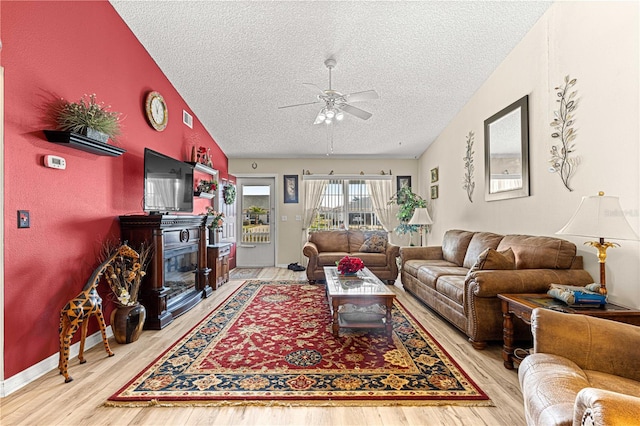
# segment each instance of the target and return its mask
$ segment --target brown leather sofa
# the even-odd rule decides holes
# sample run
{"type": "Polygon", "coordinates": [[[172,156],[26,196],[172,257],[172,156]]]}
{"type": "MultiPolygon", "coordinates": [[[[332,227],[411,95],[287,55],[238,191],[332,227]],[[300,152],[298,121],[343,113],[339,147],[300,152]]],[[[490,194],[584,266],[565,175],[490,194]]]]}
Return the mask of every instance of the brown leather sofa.
{"type": "Polygon", "coordinates": [[[360,258],[368,269],[381,280],[391,284],[395,283],[398,275],[398,269],[396,259],[399,254],[399,246],[386,242],[380,252],[360,251],[366,239],[366,232],[359,230],[336,230],[332,231],[320,231],[311,233],[307,242],[303,248],[303,254],[308,258],[307,275],[309,282],[313,283],[319,280],[325,280],[324,266],[335,266],[337,261],[347,255],[360,258]]]}
{"type": "MultiPolygon", "coordinates": [[[[589,273],[582,269],[582,256],[576,256],[576,246],[572,243],[558,238],[521,235],[502,235],[486,232],[473,232],[461,230],[450,230],[445,233],[442,246],[422,247],[404,247],[400,248],[401,266],[401,278],[404,289],[411,293],[466,334],[475,349],[483,349],[488,341],[503,340],[503,322],[500,299],[496,296],[501,293],[546,293],[551,283],[577,285],[581,286],[594,282],[589,273]]],[[[520,321],[515,321],[516,336],[528,334],[528,327],[520,321]]]]}
{"type": "Polygon", "coordinates": [[[524,401],[525,415],[528,425],[626,425],[639,424],[640,415],[640,327],[588,316],[567,314],[539,308],[532,312],[531,330],[534,338],[533,354],[526,357],[519,366],[518,375],[524,401]]]}

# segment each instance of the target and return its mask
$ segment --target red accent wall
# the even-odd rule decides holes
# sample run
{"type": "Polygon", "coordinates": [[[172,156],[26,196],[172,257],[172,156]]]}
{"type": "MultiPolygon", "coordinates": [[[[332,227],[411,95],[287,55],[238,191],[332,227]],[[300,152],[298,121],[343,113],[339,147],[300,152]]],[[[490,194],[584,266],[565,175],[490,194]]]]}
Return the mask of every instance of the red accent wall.
{"type": "MultiPolygon", "coordinates": [[[[4,190],[5,250],[5,338],[4,342],[5,380],[57,352],[59,313],[68,300],[78,294],[97,264],[97,255],[103,241],[111,236],[119,237],[118,215],[142,213],[143,151],[147,147],[178,159],[188,160],[192,144],[212,148],[214,167],[227,176],[227,158],[156,64],[107,1],[3,2],[0,29],[2,44],[0,62],[5,69],[5,186],[4,190]],[[82,95],[92,93],[124,116],[119,145],[128,151],[120,157],[103,157],[47,142],[41,130],[52,127],[46,121],[46,104],[59,97],[76,102],[82,95]],[[144,98],[150,90],[160,91],[169,107],[169,122],[165,131],[157,132],[148,125],[144,113],[144,98]],[[49,153],[66,158],[67,168],[63,171],[43,167],[43,157],[49,153]],[[30,229],[17,229],[17,210],[30,210],[31,222],[30,229]],[[190,129],[182,124],[182,109],[194,115],[194,128],[190,129]]],[[[107,319],[112,307],[106,288],[101,284],[107,319]]],[[[203,213],[207,200],[198,199],[194,213],[203,213]]],[[[92,319],[89,332],[97,331],[97,323],[92,319]]]]}

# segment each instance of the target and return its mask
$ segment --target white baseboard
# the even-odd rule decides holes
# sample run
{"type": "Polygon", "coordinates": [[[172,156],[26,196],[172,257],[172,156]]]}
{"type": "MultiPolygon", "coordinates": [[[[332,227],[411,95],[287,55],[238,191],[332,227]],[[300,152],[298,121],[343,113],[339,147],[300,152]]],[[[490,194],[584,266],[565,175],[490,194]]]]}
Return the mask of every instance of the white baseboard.
{"type": "MultiPolygon", "coordinates": [[[[58,352],[34,365],[7,379],[0,382],[0,397],[4,397],[9,395],[49,372],[58,368],[59,354],[58,352]]],[[[85,346],[85,352],[94,346],[102,343],[102,337],[100,331],[86,337],[85,346]]],[[[77,357],[79,353],[80,341],[70,346],[70,351],[69,360],[77,357]]],[[[113,333],[110,325],[106,329],[107,337],[112,337],[113,333]]]]}

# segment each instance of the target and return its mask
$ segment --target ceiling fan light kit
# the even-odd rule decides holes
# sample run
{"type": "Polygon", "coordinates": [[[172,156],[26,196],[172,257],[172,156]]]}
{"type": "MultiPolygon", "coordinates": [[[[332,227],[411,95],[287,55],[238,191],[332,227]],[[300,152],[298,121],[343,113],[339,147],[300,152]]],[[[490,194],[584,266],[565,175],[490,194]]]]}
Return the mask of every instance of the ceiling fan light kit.
{"type": "Polygon", "coordinates": [[[358,102],[378,99],[379,97],[375,90],[369,90],[345,95],[337,91],[332,89],[332,70],[336,65],[336,59],[330,58],[323,62],[329,71],[329,88],[325,90],[320,89],[317,85],[310,83],[302,83],[317,93],[317,101],[313,102],[283,106],[279,107],[280,109],[321,103],[325,104],[316,116],[314,124],[330,124],[335,121],[341,121],[344,117],[344,113],[347,113],[367,121],[373,114],[349,104],[352,102],[358,102]]]}
{"type": "Polygon", "coordinates": [[[356,102],[379,99],[379,96],[375,90],[368,90],[345,95],[332,89],[332,70],[336,65],[337,61],[333,58],[329,58],[323,62],[329,71],[329,87],[326,91],[321,89],[317,85],[310,83],[304,83],[302,84],[315,92],[317,101],[278,107],[280,109],[308,105],[325,103],[316,116],[313,125],[325,123],[327,127],[327,155],[333,154],[333,123],[344,119],[345,112],[363,120],[368,120],[373,114],[352,105],[347,102],[356,102]]]}

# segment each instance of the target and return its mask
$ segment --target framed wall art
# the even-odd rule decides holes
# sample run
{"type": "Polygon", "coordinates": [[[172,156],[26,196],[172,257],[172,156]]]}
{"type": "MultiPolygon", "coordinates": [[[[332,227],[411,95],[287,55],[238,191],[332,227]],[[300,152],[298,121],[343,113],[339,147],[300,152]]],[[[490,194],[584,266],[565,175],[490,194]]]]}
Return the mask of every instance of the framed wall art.
{"type": "Polygon", "coordinates": [[[432,185],[430,188],[430,198],[432,199],[436,199],[440,196],[439,195],[438,185],[432,185]]]}
{"type": "Polygon", "coordinates": [[[433,183],[438,182],[439,178],[439,169],[440,168],[436,167],[432,169],[431,169],[430,173],[431,179],[431,183],[433,183]]]}
{"type": "Polygon", "coordinates": [[[284,175],[284,203],[299,203],[298,190],[298,175],[284,175]]]}

